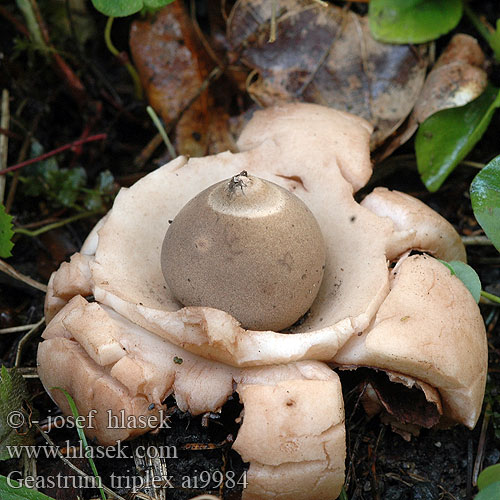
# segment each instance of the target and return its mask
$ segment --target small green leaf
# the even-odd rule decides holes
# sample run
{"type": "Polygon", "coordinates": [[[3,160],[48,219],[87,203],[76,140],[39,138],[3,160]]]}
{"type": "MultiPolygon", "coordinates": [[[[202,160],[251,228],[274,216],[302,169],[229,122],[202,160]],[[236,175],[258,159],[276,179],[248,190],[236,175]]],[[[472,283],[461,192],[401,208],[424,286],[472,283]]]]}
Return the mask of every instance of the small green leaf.
{"type": "Polygon", "coordinates": [[[143,6],[143,0],[92,0],[94,7],[103,14],[112,17],[122,17],[131,15],[141,10],[143,6]]]}
{"type": "MultiPolygon", "coordinates": [[[[30,196],[41,196],[54,202],[55,206],[74,207],[79,198],[86,183],[86,171],[81,167],[69,168],[62,168],[60,169],[55,158],[52,157],[28,166],[24,170],[20,180],[24,185],[23,194],[30,196]]],[[[35,158],[43,153],[43,147],[38,142],[34,141],[31,147],[31,157],[35,158]]]]}
{"type": "Polygon", "coordinates": [[[462,0],[371,0],[369,7],[369,20],[372,33],[375,39],[385,42],[394,43],[421,43],[435,39],[453,29],[458,23],[462,15],[462,0]]]}
{"type": "Polygon", "coordinates": [[[439,111],[428,118],[420,126],[416,136],[415,145],[418,169],[422,179],[428,190],[432,192],[437,191],[447,177],[472,149],[487,129],[495,110],[500,104],[500,94],[499,89],[489,85],[481,96],[464,106],[439,111]]]}
{"type": "Polygon", "coordinates": [[[480,491],[475,497],[474,500],[498,500],[500,497],[500,482],[494,482],[480,491]]]}
{"type": "Polygon", "coordinates": [[[0,475],[0,498],[3,500],[53,500],[53,498],[45,495],[33,489],[27,488],[16,481],[5,476],[0,475]]]}
{"type": "Polygon", "coordinates": [[[134,14],[140,11],[144,6],[152,8],[159,8],[173,2],[175,0],[92,0],[94,7],[103,14],[112,17],[122,17],[134,14]]]}
{"type": "Polygon", "coordinates": [[[62,206],[69,207],[74,205],[80,193],[80,189],[85,186],[86,180],[86,171],[81,167],[69,169],[59,169],[54,171],[50,171],[47,176],[47,181],[51,189],[49,196],[62,206]]]}
{"type": "Polygon", "coordinates": [[[29,400],[29,394],[24,380],[21,374],[15,368],[9,369],[2,365],[0,372],[0,460],[6,460],[13,458],[8,447],[13,447],[25,445],[29,445],[34,443],[34,435],[33,428],[30,428],[30,413],[24,408],[24,403],[29,400]]]}
{"type": "Polygon", "coordinates": [[[470,189],[471,202],[475,217],[498,251],[500,252],[500,155],[495,158],[477,174],[472,183],[470,189]]]}
{"type": "Polygon", "coordinates": [[[8,215],[5,210],[5,207],[0,202],[0,257],[4,257],[3,258],[11,256],[11,251],[13,247],[13,244],[11,240],[13,235],[12,224],[12,216],[8,215]]]}
{"type": "Polygon", "coordinates": [[[477,482],[478,489],[481,490],[496,482],[500,482],[500,464],[495,464],[484,469],[479,475],[477,482]]]}
{"type": "Polygon", "coordinates": [[[473,268],[463,262],[459,261],[452,261],[448,262],[438,259],[441,263],[445,265],[450,270],[452,274],[457,276],[464,284],[470,292],[474,298],[476,302],[479,302],[480,297],[481,293],[481,283],[479,278],[477,274],[473,268]]]}

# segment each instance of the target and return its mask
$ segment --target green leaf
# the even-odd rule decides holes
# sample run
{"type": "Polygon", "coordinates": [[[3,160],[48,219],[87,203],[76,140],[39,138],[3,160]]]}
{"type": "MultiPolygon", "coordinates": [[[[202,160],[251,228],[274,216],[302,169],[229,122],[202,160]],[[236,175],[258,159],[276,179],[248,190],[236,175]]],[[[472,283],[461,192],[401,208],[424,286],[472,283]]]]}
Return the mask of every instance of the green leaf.
{"type": "Polygon", "coordinates": [[[481,490],[496,482],[500,482],[500,464],[495,464],[484,469],[479,475],[477,482],[478,489],[481,490]]]}
{"type": "Polygon", "coordinates": [[[415,142],[415,146],[418,170],[427,189],[432,192],[437,191],[447,177],[472,149],[487,129],[495,110],[500,104],[500,90],[490,85],[478,98],[464,106],[439,111],[428,118],[420,125],[415,142]]]}
{"type": "Polygon", "coordinates": [[[471,184],[470,191],[471,201],[474,214],[477,220],[498,251],[500,252],[500,155],[495,158],[477,174],[471,184]]]}
{"type": "Polygon", "coordinates": [[[173,2],[175,0],[92,0],[94,7],[103,14],[112,17],[122,17],[134,14],[140,11],[144,6],[152,8],[159,8],[173,2]]]}
{"type": "Polygon", "coordinates": [[[69,207],[74,205],[80,193],[80,189],[86,184],[86,171],[81,167],[69,169],[62,169],[48,172],[47,179],[50,189],[49,196],[62,206],[69,207]]]}
{"type": "Polygon", "coordinates": [[[53,498],[45,495],[33,489],[27,488],[23,486],[13,479],[8,478],[0,475],[0,498],[3,500],[53,500],[53,498]]]}
{"type": "Polygon", "coordinates": [[[11,251],[13,247],[13,244],[11,240],[13,235],[12,224],[12,217],[6,213],[4,205],[0,203],[0,257],[4,257],[3,258],[11,256],[11,251]]]}
{"type": "Polygon", "coordinates": [[[32,427],[30,427],[30,414],[25,408],[23,404],[30,399],[25,382],[21,374],[14,368],[8,370],[3,364],[0,371],[0,460],[6,460],[13,458],[7,447],[13,447],[25,445],[29,445],[34,443],[34,432],[32,427]]]}
{"type": "Polygon", "coordinates": [[[157,9],[162,7],[171,3],[176,0],[144,0],[144,5],[147,7],[157,9]]]}
{"type": "MultiPolygon", "coordinates": [[[[69,169],[64,168],[60,169],[55,158],[52,157],[28,166],[24,169],[23,176],[19,178],[24,185],[23,194],[30,196],[43,196],[52,201],[58,206],[73,207],[77,201],[86,182],[86,171],[81,167],[77,167],[69,169]]],[[[38,142],[34,141],[31,148],[31,157],[35,158],[43,153],[43,148],[38,142]]]]}
{"type": "Polygon", "coordinates": [[[103,14],[112,17],[122,17],[126,16],[131,15],[141,10],[143,6],[143,0],[92,0],[94,7],[103,14]]]}
{"type": "Polygon", "coordinates": [[[385,42],[394,43],[421,43],[435,39],[453,29],[458,23],[462,15],[462,0],[371,0],[369,7],[369,20],[372,33],[375,39],[385,42]]]}
{"type": "Polygon", "coordinates": [[[463,262],[459,261],[452,261],[448,262],[437,259],[449,269],[450,269],[451,273],[459,278],[464,284],[470,292],[476,301],[478,303],[480,298],[481,292],[481,283],[479,278],[477,274],[473,268],[463,262]]]}
{"type": "Polygon", "coordinates": [[[498,500],[500,497],[500,482],[494,482],[480,491],[475,497],[474,500],[498,500]]]}

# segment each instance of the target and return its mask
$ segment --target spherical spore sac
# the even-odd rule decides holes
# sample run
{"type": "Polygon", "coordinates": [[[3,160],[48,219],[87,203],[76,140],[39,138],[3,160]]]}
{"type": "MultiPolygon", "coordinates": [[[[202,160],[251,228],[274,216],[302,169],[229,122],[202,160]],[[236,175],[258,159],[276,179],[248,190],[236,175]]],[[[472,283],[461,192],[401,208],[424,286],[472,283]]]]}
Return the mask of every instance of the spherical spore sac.
{"type": "Polygon", "coordinates": [[[294,324],[311,306],[318,292],[324,274],[325,258],[325,244],[318,224],[313,214],[299,198],[276,184],[242,172],[228,180],[217,183],[198,194],[185,205],[170,225],[163,243],[161,258],[162,270],[167,283],[177,300],[185,306],[205,306],[227,311],[247,329],[280,331],[294,324]]]}

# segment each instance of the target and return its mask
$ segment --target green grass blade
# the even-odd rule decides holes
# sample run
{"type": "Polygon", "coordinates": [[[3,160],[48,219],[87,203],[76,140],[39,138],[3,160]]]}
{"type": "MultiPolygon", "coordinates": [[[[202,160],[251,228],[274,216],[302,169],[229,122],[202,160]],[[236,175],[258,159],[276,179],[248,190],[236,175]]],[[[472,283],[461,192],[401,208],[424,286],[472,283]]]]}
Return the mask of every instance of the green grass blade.
{"type": "MultiPolygon", "coordinates": [[[[76,405],[72,397],[64,388],[58,387],[53,387],[50,391],[56,390],[60,390],[65,396],[67,400],[74,418],[75,420],[78,435],[84,446],[85,454],[94,475],[96,479],[97,485],[101,485],[101,480],[94,462],[92,456],[90,455],[91,451],[89,447],[83,430],[83,426],[79,418],[79,413],[76,405]]],[[[104,491],[102,487],[98,486],[103,500],[106,500],[106,496],[104,491]]]]}

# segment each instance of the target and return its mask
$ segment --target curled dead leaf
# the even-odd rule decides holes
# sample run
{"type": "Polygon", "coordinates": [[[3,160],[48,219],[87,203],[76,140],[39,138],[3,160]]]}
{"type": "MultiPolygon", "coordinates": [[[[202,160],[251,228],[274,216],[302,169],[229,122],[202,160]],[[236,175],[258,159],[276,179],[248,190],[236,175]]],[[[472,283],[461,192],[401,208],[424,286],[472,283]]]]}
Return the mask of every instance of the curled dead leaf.
{"type": "Polygon", "coordinates": [[[215,110],[214,100],[209,89],[199,93],[214,64],[197,37],[191,20],[182,2],[174,2],[145,20],[137,20],[132,25],[130,33],[130,46],[134,62],[137,68],[151,106],[157,111],[166,124],[176,123],[175,136],[175,144],[177,153],[190,156],[201,156],[234,148],[232,138],[228,130],[226,116],[215,110]]]}
{"type": "Polygon", "coordinates": [[[486,88],[488,82],[487,75],[483,68],[485,57],[476,39],[466,34],[456,34],[442,53],[427,77],[424,85],[413,110],[407,122],[398,133],[377,155],[376,161],[380,161],[388,156],[396,149],[407,141],[414,133],[420,124],[433,114],[442,110],[465,105],[481,95],[486,88]]]}

